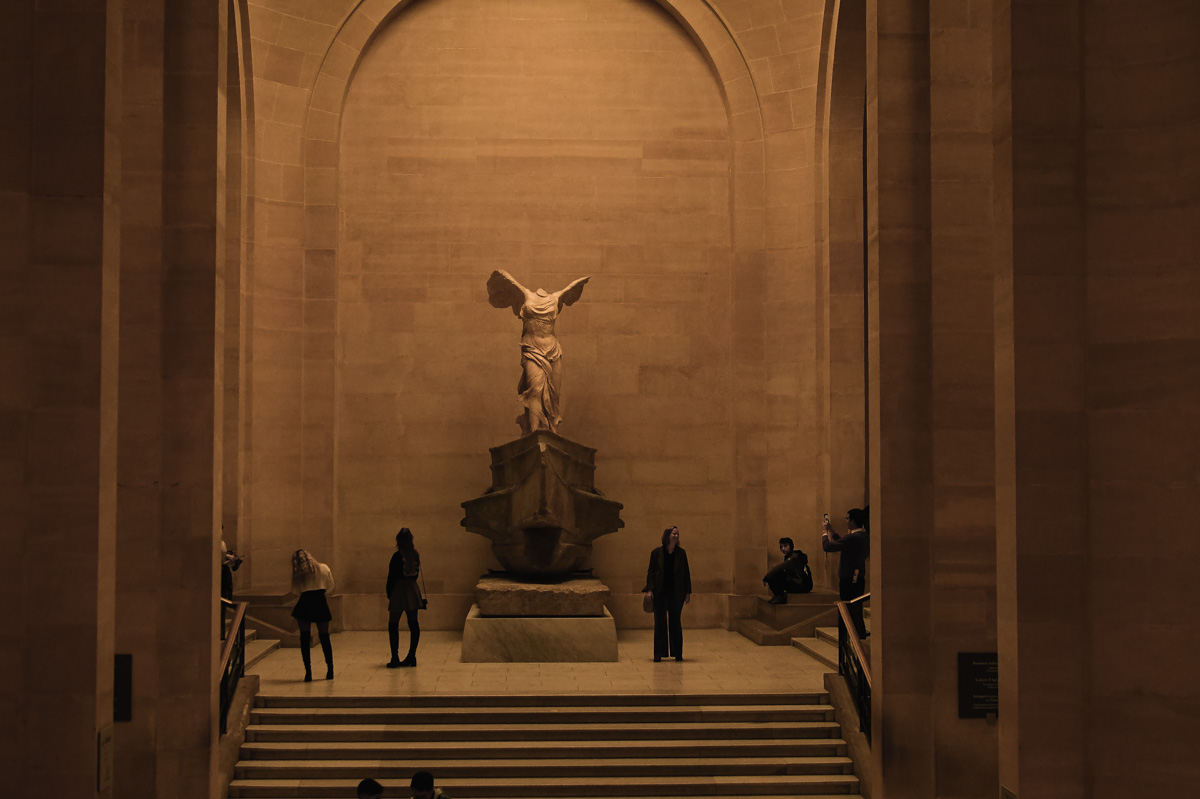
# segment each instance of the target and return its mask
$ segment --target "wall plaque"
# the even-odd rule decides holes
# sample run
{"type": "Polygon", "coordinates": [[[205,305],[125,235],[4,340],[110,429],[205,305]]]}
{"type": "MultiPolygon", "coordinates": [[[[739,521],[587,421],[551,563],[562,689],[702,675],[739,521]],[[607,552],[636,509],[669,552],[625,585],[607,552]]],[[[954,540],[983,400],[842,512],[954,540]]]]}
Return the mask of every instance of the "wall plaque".
{"type": "Polygon", "coordinates": [[[998,657],[996,652],[959,652],[958,657],[958,680],[959,718],[985,718],[998,712],[998,657]]]}

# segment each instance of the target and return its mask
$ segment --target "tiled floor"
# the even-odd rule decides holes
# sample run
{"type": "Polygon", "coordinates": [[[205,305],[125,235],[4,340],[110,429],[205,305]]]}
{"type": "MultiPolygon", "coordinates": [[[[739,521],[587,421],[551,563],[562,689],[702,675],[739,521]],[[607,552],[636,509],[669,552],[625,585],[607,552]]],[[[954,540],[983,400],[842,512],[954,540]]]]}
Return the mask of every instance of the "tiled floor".
{"type": "MultiPolygon", "coordinates": [[[[423,632],[416,669],[386,669],[387,637],[385,632],[347,632],[333,635],[335,681],[323,681],[325,666],[319,646],[312,651],[314,682],[304,684],[300,652],[294,648],[277,650],[248,671],[260,675],[262,694],[342,695],[459,694],[668,693],[774,692],[823,690],[824,666],[791,646],[759,647],[737,633],[721,630],[686,630],[685,635],[685,661],[652,662],[651,630],[619,631],[617,663],[461,663],[461,633],[438,631],[423,632]]],[[[401,655],[407,648],[407,630],[401,630],[401,655]]]]}

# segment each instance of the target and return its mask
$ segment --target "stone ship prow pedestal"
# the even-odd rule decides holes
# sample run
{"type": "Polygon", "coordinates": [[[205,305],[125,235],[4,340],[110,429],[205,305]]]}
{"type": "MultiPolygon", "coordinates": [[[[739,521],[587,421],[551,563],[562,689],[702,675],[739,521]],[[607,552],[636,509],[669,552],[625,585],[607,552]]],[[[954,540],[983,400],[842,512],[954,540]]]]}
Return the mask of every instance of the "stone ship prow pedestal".
{"type": "Polygon", "coordinates": [[[616,661],[616,625],[604,605],[610,591],[600,580],[579,571],[591,553],[594,539],[622,528],[621,503],[606,499],[594,485],[594,450],[544,429],[491,449],[492,486],[481,496],[462,503],[465,512],[462,527],[491,539],[493,553],[507,572],[482,577],[476,588],[477,601],[464,625],[462,655],[464,662],[616,661]]]}

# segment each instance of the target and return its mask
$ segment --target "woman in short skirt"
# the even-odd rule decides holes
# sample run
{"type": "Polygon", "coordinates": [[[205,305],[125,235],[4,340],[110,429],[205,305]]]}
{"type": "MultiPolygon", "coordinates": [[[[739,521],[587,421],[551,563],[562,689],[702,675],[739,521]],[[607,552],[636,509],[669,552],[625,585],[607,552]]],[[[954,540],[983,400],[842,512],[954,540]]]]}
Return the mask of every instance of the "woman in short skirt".
{"type": "Polygon", "coordinates": [[[389,668],[414,667],[418,664],[415,656],[420,636],[418,613],[422,606],[422,598],[417,582],[420,569],[420,556],[415,548],[411,531],[402,527],[396,536],[396,551],[391,558],[386,586],[386,591],[389,601],[389,612],[388,625],[391,660],[385,665],[389,668]],[[406,616],[410,637],[408,653],[404,660],[398,658],[399,634],[399,621],[402,614],[406,616]]]}
{"type": "Polygon", "coordinates": [[[326,598],[326,592],[331,592],[335,586],[329,566],[315,560],[304,549],[295,551],[292,560],[292,590],[300,595],[291,615],[296,619],[299,627],[300,645],[305,672],[304,681],[312,681],[310,653],[311,643],[311,624],[316,624],[327,667],[326,680],[332,680],[334,676],[332,647],[328,627],[332,616],[326,598]]]}

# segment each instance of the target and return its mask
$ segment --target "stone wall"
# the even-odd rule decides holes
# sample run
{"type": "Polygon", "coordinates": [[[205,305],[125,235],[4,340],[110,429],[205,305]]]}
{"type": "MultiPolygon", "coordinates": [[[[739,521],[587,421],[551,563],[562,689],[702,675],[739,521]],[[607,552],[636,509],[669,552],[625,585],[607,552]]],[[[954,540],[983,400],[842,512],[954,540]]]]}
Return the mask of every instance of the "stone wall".
{"type": "MultiPolygon", "coordinates": [[[[624,505],[625,530],[598,540],[591,564],[617,594],[635,595],[645,578],[645,555],[670,523],[683,529],[700,593],[728,593],[734,514],[730,293],[730,140],[720,86],[686,32],[654,4],[555,3],[489,7],[458,0],[439,0],[406,8],[378,33],[359,63],[347,96],[340,137],[336,524],[343,589],[368,601],[344,604],[347,626],[377,627],[382,614],[380,585],[399,525],[416,533],[430,590],[465,615],[478,575],[495,564],[484,539],[461,530],[461,503],[490,485],[488,448],[520,436],[516,423],[520,323],[508,309],[491,309],[484,284],[492,269],[505,269],[531,288],[560,289],[575,278],[592,275],[580,302],[564,310],[557,324],[563,355],[563,435],[598,448],[597,486],[624,505]]],[[[701,602],[695,608],[711,624],[722,617],[701,602]]]]}
{"type": "Polygon", "coordinates": [[[465,614],[475,576],[492,563],[485,543],[458,528],[459,504],[488,484],[486,448],[516,436],[517,321],[485,304],[484,281],[495,267],[552,290],[585,273],[595,278],[560,323],[566,368],[564,433],[599,449],[598,486],[627,505],[626,530],[598,542],[594,565],[614,587],[613,609],[622,623],[646,624],[637,606],[644,559],[667,523],[681,525],[699,588],[690,621],[703,626],[727,624],[729,595],[756,593],[775,537],[791,534],[812,552],[816,532],[798,533],[797,518],[819,518],[813,438],[816,434],[812,136],[822,9],[791,2],[767,13],[737,4],[619,0],[492,5],[436,0],[413,3],[373,1],[346,7],[269,3],[249,5],[255,135],[245,287],[242,470],[238,538],[253,564],[241,579],[252,590],[284,590],[290,550],[302,545],[332,565],[349,594],[347,624],[374,628],[382,623],[381,584],[395,529],[408,524],[421,540],[436,609],[431,624],[456,628],[465,614]]]}

